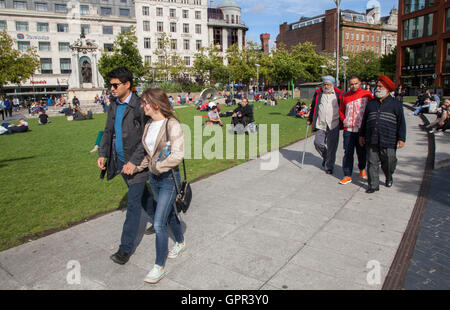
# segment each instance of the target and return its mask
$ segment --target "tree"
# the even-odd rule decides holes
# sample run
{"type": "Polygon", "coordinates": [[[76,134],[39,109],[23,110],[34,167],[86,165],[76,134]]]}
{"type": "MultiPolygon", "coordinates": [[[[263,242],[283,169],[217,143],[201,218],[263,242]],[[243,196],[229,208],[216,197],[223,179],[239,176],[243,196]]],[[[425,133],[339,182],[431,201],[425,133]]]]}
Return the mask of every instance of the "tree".
{"type": "Polygon", "coordinates": [[[396,65],[396,60],[397,52],[396,47],[388,54],[386,54],[381,57],[380,63],[383,74],[387,76],[393,80],[395,79],[396,65]]]}
{"type": "Polygon", "coordinates": [[[306,43],[301,43],[293,47],[290,52],[298,68],[298,74],[297,78],[300,78],[307,82],[311,82],[316,81],[320,79],[322,73],[322,69],[320,66],[324,64],[326,61],[325,57],[318,55],[315,50],[315,45],[309,42],[304,42],[306,43]]]}
{"type": "Polygon", "coordinates": [[[16,41],[9,36],[6,31],[0,31],[0,37],[0,92],[4,85],[9,82],[10,83],[17,84],[31,77],[35,71],[39,68],[40,63],[35,46],[25,51],[20,51],[14,48],[16,41]]]}
{"type": "Polygon", "coordinates": [[[127,67],[133,74],[134,78],[134,84],[136,85],[140,84],[141,80],[145,73],[145,69],[142,60],[142,58],[137,47],[137,39],[134,26],[132,26],[129,32],[123,31],[117,36],[114,42],[112,53],[104,50],[99,60],[99,71],[104,79],[107,87],[108,82],[107,77],[110,71],[121,66],[127,67]]]}
{"type": "Polygon", "coordinates": [[[226,67],[223,63],[223,59],[217,46],[212,45],[209,47],[202,47],[195,55],[193,66],[193,74],[197,83],[200,85],[204,84],[208,82],[212,84],[219,83],[224,83],[228,82],[228,72],[226,67]]]}
{"type": "Polygon", "coordinates": [[[284,46],[280,46],[273,55],[273,68],[270,74],[272,80],[279,83],[288,82],[298,77],[300,73],[300,69],[297,64],[296,60],[293,56],[284,46]]]}
{"type": "Polygon", "coordinates": [[[228,61],[228,65],[227,67],[229,71],[231,81],[238,81],[244,84],[248,85],[250,80],[256,77],[256,64],[260,58],[261,52],[256,43],[249,41],[246,47],[240,50],[237,44],[232,45],[231,47],[227,49],[226,56],[228,61]]]}
{"type": "Polygon", "coordinates": [[[349,58],[347,62],[347,76],[355,75],[359,77],[362,81],[366,81],[375,80],[380,73],[380,59],[376,53],[372,51],[368,50],[369,51],[363,51],[359,53],[355,54],[348,54],[349,58]]]}

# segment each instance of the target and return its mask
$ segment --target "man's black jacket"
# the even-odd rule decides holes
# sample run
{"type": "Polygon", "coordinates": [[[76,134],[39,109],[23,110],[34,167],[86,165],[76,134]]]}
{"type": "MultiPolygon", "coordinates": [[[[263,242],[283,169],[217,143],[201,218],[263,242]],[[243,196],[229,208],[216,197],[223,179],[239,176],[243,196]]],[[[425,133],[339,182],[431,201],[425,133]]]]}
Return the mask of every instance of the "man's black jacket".
{"type": "MultiPolygon", "coordinates": [[[[137,166],[142,162],[144,156],[135,151],[142,142],[141,141],[145,125],[147,119],[140,105],[140,98],[133,93],[130,101],[127,105],[122,122],[122,131],[123,147],[125,163],[130,162],[137,166]]],[[[113,141],[115,133],[114,125],[115,121],[116,109],[117,104],[115,100],[112,100],[109,106],[106,124],[98,152],[98,156],[107,158],[107,180],[111,179],[121,172],[117,170],[117,161],[118,161],[113,141]]],[[[148,176],[148,170],[144,170],[143,172],[135,174],[131,176],[127,176],[127,184],[144,183],[148,176]]]]}

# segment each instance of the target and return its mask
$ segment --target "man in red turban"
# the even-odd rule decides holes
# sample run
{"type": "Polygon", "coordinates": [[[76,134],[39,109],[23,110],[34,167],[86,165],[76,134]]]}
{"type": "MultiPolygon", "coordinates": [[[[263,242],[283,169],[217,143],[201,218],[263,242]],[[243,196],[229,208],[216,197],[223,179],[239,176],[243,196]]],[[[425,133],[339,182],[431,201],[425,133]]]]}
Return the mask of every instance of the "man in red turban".
{"type": "Polygon", "coordinates": [[[386,76],[380,75],[377,81],[375,92],[375,98],[367,104],[363,119],[359,136],[361,145],[366,145],[368,158],[367,166],[368,184],[367,193],[373,193],[379,190],[379,168],[380,164],[386,178],[385,186],[390,188],[393,184],[393,174],[395,170],[397,161],[396,154],[396,150],[404,146],[406,139],[406,126],[403,109],[401,102],[393,98],[390,93],[395,90],[395,84],[386,76]]]}

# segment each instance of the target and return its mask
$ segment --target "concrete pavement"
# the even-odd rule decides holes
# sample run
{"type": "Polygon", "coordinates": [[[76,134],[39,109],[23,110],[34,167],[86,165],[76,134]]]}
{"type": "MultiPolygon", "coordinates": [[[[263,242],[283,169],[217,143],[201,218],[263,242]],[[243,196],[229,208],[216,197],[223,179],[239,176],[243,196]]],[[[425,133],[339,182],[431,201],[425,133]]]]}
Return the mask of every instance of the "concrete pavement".
{"type": "MultiPolygon", "coordinates": [[[[337,183],[343,175],[341,166],[343,153],[341,134],[334,176],[326,175],[320,167],[321,161],[313,146],[312,138],[308,138],[304,169],[299,168],[305,140],[280,150],[280,163],[276,170],[268,171],[260,170],[261,158],[253,160],[192,184],[194,195],[191,208],[183,217],[187,249],[181,256],[166,263],[166,276],[156,285],[147,284],[142,281],[153,265],[155,257],[155,236],[141,236],[139,247],[125,266],[114,264],[108,257],[118,249],[125,211],[117,211],[71,228],[0,253],[0,289],[115,289],[152,290],[165,289],[174,290],[197,289],[277,289],[381,289],[413,210],[422,180],[428,148],[426,133],[419,128],[420,120],[406,112],[408,131],[406,147],[398,151],[398,164],[392,188],[385,188],[382,174],[380,191],[374,194],[365,194],[366,181],[354,174],[354,183],[344,186],[337,183]],[[71,284],[75,270],[80,267],[80,284],[71,284]]],[[[144,215],[140,232],[145,231],[146,219],[144,215]]]]}

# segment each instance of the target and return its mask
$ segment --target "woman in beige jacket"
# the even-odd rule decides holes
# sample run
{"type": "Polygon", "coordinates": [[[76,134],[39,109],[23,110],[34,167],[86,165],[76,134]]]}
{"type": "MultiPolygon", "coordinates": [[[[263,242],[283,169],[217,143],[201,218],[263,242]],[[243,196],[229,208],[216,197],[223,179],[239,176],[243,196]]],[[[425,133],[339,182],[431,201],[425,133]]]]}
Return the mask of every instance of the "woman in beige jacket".
{"type": "Polygon", "coordinates": [[[174,205],[177,193],[172,171],[173,170],[179,187],[181,184],[178,166],[184,158],[184,135],[180,124],[174,113],[167,96],[164,91],[158,88],[149,88],[144,91],[141,98],[141,103],[145,114],[152,118],[145,126],[140,152],[146,152],[146,156],[140,166],[136,168],[135,173],[148,167],[150,171],[149,180],[156,204],[156,208],[148,212],[153,214],[153,224],[156,234],[156,259],[154,267],[147,275],[144,281],[150,283],[157,283],[164,275],[164,266],[167,258],[176,258],[185,248],[184,238],[181,226],[174,205]],[[169,238],[167,226],[169,226],[174,235],[176,242],[172,250],[168,252],[168,244],[169,238]],[[166,129],[167,127],[168,142],[166,138],[166,129]],[[171,152],[166,152],[168,147],[171,152]]]}

